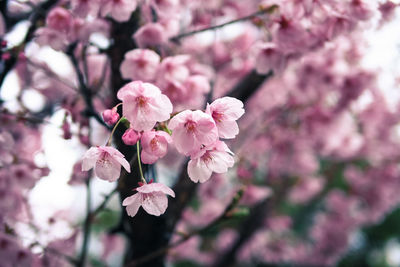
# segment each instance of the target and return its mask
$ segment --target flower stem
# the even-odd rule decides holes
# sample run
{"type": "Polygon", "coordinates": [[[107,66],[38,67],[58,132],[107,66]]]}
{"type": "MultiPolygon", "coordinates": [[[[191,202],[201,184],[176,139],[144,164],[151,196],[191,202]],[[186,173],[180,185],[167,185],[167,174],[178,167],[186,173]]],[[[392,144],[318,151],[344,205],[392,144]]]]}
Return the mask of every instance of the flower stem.
{"type": "Polygon", "coordinates": [[[137,156],[139,169],[141,177],[142,182],[146,184],[147,183],[144,177],[141,164],[140,153],[140,147],[139,142],[141,141],[137,141],[137,156]]]}
{"type": "Polygon", "coordinates": [[[121,117],[117,123],[115,124],[114,128],[113,128],[107,143],[107,146],[110,146],[111,144],[113,135],[116,129],[120,123],[124,118],[125,117],[121,117]]]}

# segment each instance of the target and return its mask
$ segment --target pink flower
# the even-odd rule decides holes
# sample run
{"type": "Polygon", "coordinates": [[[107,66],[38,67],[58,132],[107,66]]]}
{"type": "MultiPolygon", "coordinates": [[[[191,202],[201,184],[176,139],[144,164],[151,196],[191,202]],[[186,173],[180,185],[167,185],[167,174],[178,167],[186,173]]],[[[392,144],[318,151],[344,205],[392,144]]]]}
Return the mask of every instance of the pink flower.
{"type": "Polygon", "coordinates": [[[272,43],[264,43],[259,45],[258,44],[255,66],[257,72],[261,74],[266,74],[272,70],[275,72],[280,72],[286,67],[287,61],[287,57],[277,48],[276,44],[272,43]]]}
{"type": "Polygon", "coordinates": [[[195,111],[185,110],[172,118],[168,125],[171,130],[173,130],[172,137],[174,143],[178,151],[183,154],[187,156],[198,152],[204,144],[205,147],[211,145],[218,140],[218,132],[217,128],[213,119],[210,115],[198,110],[195,111]]]}
{"type": "Polygon", "coordinates": [[[150,46],[159,45],[167,41],[167,36],[164,30],[164,27],[159,23],[148,23],[143,26],[139,28],[137,32],[133,36],[138,46],[138,47],[142,48],[150,46]]]}
{"type": "Polygon", "coordinates": [[[135,145],[140,138],[141,135],[138,132],[131,128],[130,128],[126,130],[122,137],[123,142],[127,145],[135,145]]]}
{"type": "Polygon", "coordinates": [[[165,81],[177,81],[183,83],[189,76],[190,72],[186,64],[187,64],[190,59],[191,58],[187,55],[177,55],[179,56],[167,57],[162,60],[162,61],[159,68],[158,82],[161,84],[165,83],[165,81]]]}
{"type": "Polygon", "coordinates": [[[72,17],[70,13],[65,9],[60,7],[56,7],[50,11],[46,19],[46,23],[48,27],[54,30],[61,32],[68,32],[70,29],[72,25],[72,17]]]}
{"type": "Polygon", "coordinates": [[[215,100],[211,105],[207,105],[206,113],[211,115],[214,120],[218,130],[219,137],[229,139],[233,138],[239,133],[239,129],[236,120],[240,118],[244,114],[243,103],[239,100],[235,98],[229,97],[224,97],[215,100]]]}
{"type": "Polygon", "coordinates": [[[127,52],[123,61],[120,68],[122,76],[125,79],[137,80],[150,81],[154,79],[157,71],[158,66],[160,62],[160,56],[152,50],[144,49],[134,49],[134,50],[127,52]]]}
{"type": "Polygon", "coordinates": [[[94,171],[97,177],[112,182],[117,180],[120,176],[121,164],[127,172],[130,172],[130,166],[128,162],[124,157],[124,155],[114,148],[107,146],[99,146],[97,147],[91,147],[85,154],[82,161],[82,171],[87,171],[94,167],[94,171]]]}
{"type": "Polygon", "coordinates": [[[223,173],[227,172],[228,168],[234,166],[234,160],[231,155],[232,153],[223,141],[217,141],[214,145],[208,148],[204,148],[199,154],[192,157],[188,164],[188,174],[190,178],[193,182],[198,182],[203,183],[208,180],[211,176],[212,172],[219,173],[223,173]]]}
{"type": "Polygon", "coordinates": [[[102,114],[103,118],[104,121],[109,125],[113,125],[118,121],[120,117],[118,113],[117,112],[117,108],[113,107],[115,108],[104,110],[102,114]]]}
{"type": "Polygon", "coordinates": [[[184,84],[188,91],[188,93],[197,95],[201,94],[205,94],[209,92],[210,90],[210,85],[209,81],[207,77],[203,75],[193,75],[187,78],[184,84]]]}
{"type": "Polygon", "coordinates": [[[147,184],[144,184],[137,188],[136,189],[137,193],[129,197],[125,198],[122,204],[126,207],[127,212],[129,216],[135,216],[141,205],[144,210],[148,213],[152,215],[158,216],[164,213],[168,205],[168,199],[166,195],[171,195],[169,196],[175,197],[173,190],[163,184],[159,183],[151,183],[147,184]]]}
{"type": "Polygon", "coordinates": [[[159,88],[149,83],[144,83],[140,81],[135,81],[130,83],[129,83],[119,90],[117,94],[118,99],[122,100],[123,104],[123,114],[130,122],[133,129],[137,131],[144,131],[151,130],[157,122],[165,121],[170,118],[170,114],[172,111],[172,104],[166,95],[162,94],[159,88]]]}
{"type": "Polygon", "coordinates": [[[137,1],[135,0],[103,0],[102,6],[101,9],[101,15],[105,17],[108,13],[115,20],[119,22],[128,21],[133,11],[135,11],[137,6],[137,1]]]}
{"type": "Polygon", "coordinates": [[[167,153],[168,143],[172,142],[171,136],[167,133],[163,131],[147,131],[142,134],[141,140],[142,148],[141,156],[142,162],[146,164],[151,164],[155,162],[160,158],[164,157],[167,153]]]}
{"type": "Polygon", "coordinates": [[[157,13],[161,13],[166,15],[173,14],[172,12],[176,12],[177,7],[179,7],[179,0],[151,0],[151,4],[154,6],[157,11],[157,13]]]}
{"type": "Polygon", "coordinates": [[[71,8],[73,11],[73,13],[81,17],[85,17],[89,14],[94,15],[96,14],[100,5],[99,0],[71,0],[71,8]]]}

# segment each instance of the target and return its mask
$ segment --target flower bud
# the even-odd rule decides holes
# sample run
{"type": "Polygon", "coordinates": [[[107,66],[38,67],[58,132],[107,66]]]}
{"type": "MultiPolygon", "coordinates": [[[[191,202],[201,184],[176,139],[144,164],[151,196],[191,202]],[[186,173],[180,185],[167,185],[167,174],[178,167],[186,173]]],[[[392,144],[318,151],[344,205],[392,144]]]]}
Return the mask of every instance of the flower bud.
{"type": "Polygon", "coordinates": [[[115,108],[104,110],[102,114],[103,118],[103,119],[108,125],[112,125],[116,123],[119,119],[120,117],[118,113],[117,112],[117,108],[113,107],[115,108]]]}
{"type": "Polygon", "coordinates": [[[131,128],[130,128],[126,130],[122,137],[123,142],[127,145],[135,145],[140,138],[140,133],[131,128]]]}

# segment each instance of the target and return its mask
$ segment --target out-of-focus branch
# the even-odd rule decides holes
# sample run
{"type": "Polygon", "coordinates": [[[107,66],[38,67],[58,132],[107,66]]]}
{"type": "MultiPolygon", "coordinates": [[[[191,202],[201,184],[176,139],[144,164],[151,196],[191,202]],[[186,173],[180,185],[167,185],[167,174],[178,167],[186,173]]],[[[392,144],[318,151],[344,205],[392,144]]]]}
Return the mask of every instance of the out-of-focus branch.
{"type": "Polygon", "coordinates": [[[49,76],[55,79],[66,86],[68,88],[69,88],[74,91],[77,92],[77,88],[75,88],[75,86],[67,81],[66,81],[59,76],[59,75],[54,72],[45,64],[36,63],[28,58],[26,59],[28,64],[36,68],[40,68],[42,70],[49,76]]]}
{"type": "Polygon", "coordinates": [[[126,267],[131,267],[138,266],[152,259],[160,256],[166,253],[171,249],[178,246],[193,237],[197,235],[201,235],[207,232],[211,229],[217,226],[222,222],[230,218],[234,209],[237,205],[243,195],[244,190],[242,187],[235,195],[230,203],[225,209],[223,213],[208,225],[200,229],[194,231],[184,236],[179,240],[163,248],[161,248],[143,257],[133,261],[126,265],[126,267]]]}
{"type": "MultiPolygon", "coordinates": [[[[181,170],[178,180],[173,189],[177,196],[177,198],[171,200],[167,212],[167,229],[172,232],[176,224],[180,218],[183,211],[187,204],[195,193],[196,192],[197,184],[192,182],[189,178],[187,172],[187,167],[188,161],[186,161],[181,170]]],[[[264,82],[273,76],[273,72],[271,70],[268,74],[262,75],[258,74],[254,71],[252,71],[239,82],[227,95],[235,97],[239,99],[245,103],[251,95],[254,94],[261,85],[264,82]]]]}
{"type": "Polygon", "coordinates": [[[81,253],[78,260],[76,265],[77,267],[81,267],[85,266],[90,238],[91,224],[92,218],[90,210],[91,210],[91,196],[90,183],[90,179],[88,179],[86,183],[86,199],[87,197],[86,204],[87,214],[84,222],[83,231],[83,240],[82,244],[81,253]]]}
{"type": "Polygon", "coordinates": [[[70,59],[76,73],[78,79],[79,85],[79,90],[85,102],[86,106],[86,112],[85,110],[86,115],[90,117],[94,117],[99,123],[108,129],[110,129],[110,127],[105,123],[101,117],[97,112],[94,107],[92,99],[93,94],[92,94],[91,90],[87,87],[86,82],[84,76],[79,67],[79,64],[76,57],[74,53],[77,45],[77,43],[72,43],[68,48],[66,53],[70,59]]]}
{"type": "Polygon", "coordinates": [[[273,71],[270,71],[266,74],[259,74],[254,70],[253,70],[240,81],[231,91],[227,93],[227,96],[235,97],[235,98],[239,99],[244,102],[246,102],[248,98],[250,98],[264,82],[273,76],[273,71]]]}
{"type": "Polygon", "coordinates": [[[188,32],[177,35],[169,39],[173,42],[179,44],[180,39],[182,39],[199,33],[224,27],[235,23],[244,21],[252,19],[260,15],[273,12],[277,7],[278,6],[274,5],[268,8],[262,9],[247,16],[233,20],[218,25],[212,26],[205,28],[188,32]]]}
{"type": "Polygon", "coordinates": [[[258,228],[262,226],[263,222],[266,217],[268,213],[268,207],[269,199],[267,198],[254,206],[251,210],[249,215],[245,221],[242,224],[240,228],[238,237],[234,244],[224,254],[219,256],[217,260],[213,265],[214,267],[218,267],[222,266],[226,267],[234,265],[236,255],[239,250],[245,243],[247,241],[251,238],[258,228]]]}
{"type": "Polygon", "coordinates": [[[95,209],[91,212],[91,217],[93,217],[93,218],[104,209],[113,195],[117,192],[117,188],[116,188],[113,190],[104,197],[104,199],[100,205],[95,209]]]}
{"type": "MultiPolygon", "coordinates": [[[[44,19],[51,8],[58,3],[58,0],[50,0],[43,2],[35,7],[31,13],[25,18],[25,16],[21,17],[16,23],[25,19],[29,17],[30,25],[22,43],[20,48],[17,50],[21,50],[28,42],[32,40],[34,32],[36,31],[39,21],[44,19]]],[[[5,78],[9,71],[11,71],[17,62],[18,55],[12,55],[10,59],[6,60],[0,60],[2,66],[3,64],[0,74],[0,90],[5,78]]],[[[0,10],[3,14],[7,26],[7,30],[12,26],[9,21],[10,19],[7,13],[7,1],[3,0],[4,1],[0,1],[0,10]]]]}

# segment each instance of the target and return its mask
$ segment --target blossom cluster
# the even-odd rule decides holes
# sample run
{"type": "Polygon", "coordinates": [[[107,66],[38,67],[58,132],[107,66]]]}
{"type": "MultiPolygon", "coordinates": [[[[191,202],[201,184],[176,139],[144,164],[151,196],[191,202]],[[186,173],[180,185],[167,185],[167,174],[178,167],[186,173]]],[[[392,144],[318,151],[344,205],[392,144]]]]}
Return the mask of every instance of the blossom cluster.
{"type": "MultiPolygon", "coordinates": [[[[161,92],[159,88],[153,84],[140,81],[133,81],[122,87],[118,92],[117,96],[122,102],[122,119],[117,112],[117,107],[103,111],[103,117],[106,123],[118,125],[121,120],[126,119],[129,123],[129,127],[122,136],[123,142],[127,145],[137,145],[138,160],[146,164],[153,164],[167,154],[168,144],[174,145],[178,152],[190,158],[187,171],[190,179],[194,182],[203,183],[210,179],[212,173],[226,173],[234,164],[233,154],[225,143],[221,139],[232,139],[240,132],[236,122],[244,113],[243,104],[240,100],[230,97],[219,98],[207,106],[206,110],[186,110],[172,114],[173,106],[169,98],[161,92]],[[139,143],[142,149],[139,151],[139,143]]],[[[85,154],[82,161],[82,171],[87,171],[93,168],[96,176],[104,180],[112,182],[120,178],[121,166],[129,173],[131,171],[129,162],[125,159],[123,154],[108,144],[107,146],[91,147],[85,154]]],[[[149,214],[158,215],[164,213],[167,207],[167,199],[165,195],[175,196],[173,191],[167,186],[157,183],[147,183],[141,172],[142,179],[135,195],[127,198],[122,202],[127,208],[128,215],[134,216],[141,205],[149,214]]]]}

